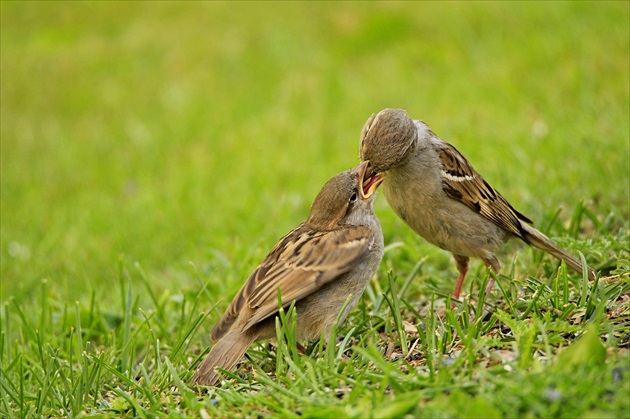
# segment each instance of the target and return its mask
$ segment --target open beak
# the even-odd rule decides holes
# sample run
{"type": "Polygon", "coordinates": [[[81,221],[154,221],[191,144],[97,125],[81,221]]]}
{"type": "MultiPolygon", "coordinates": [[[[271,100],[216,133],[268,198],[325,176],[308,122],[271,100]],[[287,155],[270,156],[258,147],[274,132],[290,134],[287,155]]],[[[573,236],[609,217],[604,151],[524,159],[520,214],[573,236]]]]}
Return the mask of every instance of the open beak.
{"type": "Polygon", "coordinates": [[[361,193],[363,200],[367,199],[374,194],[378,187],[383,181],[385,177],[385,173],[379,173],[367,176],[368,172],[368,168],[369,162],[365,161],[358,166],[355,170],[359,173],[359,181],[361,185],[361,193]]]}

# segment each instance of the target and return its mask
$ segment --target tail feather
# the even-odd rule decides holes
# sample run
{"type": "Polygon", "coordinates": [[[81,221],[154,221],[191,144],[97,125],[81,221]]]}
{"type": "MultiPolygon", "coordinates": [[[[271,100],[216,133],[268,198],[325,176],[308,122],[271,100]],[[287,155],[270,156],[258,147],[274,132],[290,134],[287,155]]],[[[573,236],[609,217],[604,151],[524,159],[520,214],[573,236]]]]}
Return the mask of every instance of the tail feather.
{"type": "Polygon", "coordinates": [[[227,370],[232,369],[241,358],[250,346],[259,335],[250,329],[246,331],[231,331],[225,335],[215,343],[210,352],[204,359],[198,368],[194,378],[194,382],[199,385],[214,386],[219,380],[219,374],[214,370],[218,367],[227,370]]]}
{"type": "MultiPolygon", "coordinates": [[[[536,229],[524,223],[521,223],[524,241],[533,246],[548,253],[561,260],[564,260],[568,267],[583,275],[583,267],[581,262],[561,248],[545,235],[536,229]]],[[[587,267],[587,273],[589,280],[594,280],[596,277],[596,272],[590,268],[587,267]]]]}

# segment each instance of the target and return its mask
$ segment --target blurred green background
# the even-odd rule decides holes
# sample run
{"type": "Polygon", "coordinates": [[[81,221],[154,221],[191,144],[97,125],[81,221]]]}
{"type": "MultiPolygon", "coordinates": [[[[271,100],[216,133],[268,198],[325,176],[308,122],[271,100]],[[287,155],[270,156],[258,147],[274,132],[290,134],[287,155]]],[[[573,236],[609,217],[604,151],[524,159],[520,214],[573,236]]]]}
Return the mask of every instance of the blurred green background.
{"type": "MultiPolygon", "coordinates": [[[[454,144],[515,207],[535,220],[550,217],[560,208],[559,221],[565,225],[581,201],[601,220],[609,218],[611,229],[628,228],[629,154],[629,2],[368,2],[249,3],[189,2],[1,2],[1,252],[2,300],[13,296],[25,302],[33,300],[40,281],[46,277],[59,300],[86,300],[92,291],[105,307],[120,296],[111,289],[117,282],[119,266],[139,262],[157,288],[197,291],[202,282],[223,296],[228,281],[234,291],[277,239],[305,218],[313,198],[327,179],[356,164],[360,129],[370,115],[386,107],[404,107],[412,117],[425,120],[440,137],[454,144]]],[[[414,247],[414,258],[434,250],[402,225],[381,197],[376,204],[388,243],[400,240],[414,247]]],[[[582,239],[595,233],[585,230],[582,239]]]]}

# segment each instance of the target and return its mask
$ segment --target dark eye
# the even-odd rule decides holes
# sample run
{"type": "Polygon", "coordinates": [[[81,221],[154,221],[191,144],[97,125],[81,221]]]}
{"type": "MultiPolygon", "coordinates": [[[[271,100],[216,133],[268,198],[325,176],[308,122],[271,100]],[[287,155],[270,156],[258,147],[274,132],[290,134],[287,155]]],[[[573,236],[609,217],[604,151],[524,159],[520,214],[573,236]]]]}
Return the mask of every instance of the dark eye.
{"type": "Polygon", "coordinates": [[[356,192],[353,192],[353,193],[350,198],[349,201],[352,204],[356,202],[358,197],[356,192]]]}

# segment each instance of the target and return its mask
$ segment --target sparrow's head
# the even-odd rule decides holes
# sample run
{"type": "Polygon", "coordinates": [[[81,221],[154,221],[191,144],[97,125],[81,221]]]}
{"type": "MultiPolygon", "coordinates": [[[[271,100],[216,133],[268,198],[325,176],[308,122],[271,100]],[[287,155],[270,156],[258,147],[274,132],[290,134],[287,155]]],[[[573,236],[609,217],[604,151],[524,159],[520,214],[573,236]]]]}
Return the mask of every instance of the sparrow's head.
{"type": "Polygon", "coordinates": [[[347,224],[360,225],[362,217],[373,216],[373,205],[374,193],[383,180],[384,176],[380,174],[369,177],[367,176],[368,162],[363,162],[354,169],[343,172],[332,178],[325,184],[313,202],[310,213],[306,222],[311,227],[318,230],[331,230],[347,224]]]}
{"type": "Polygon", "coordinates": [[[360,140],[360,161],[370,161],[370,173],[379,173],[384,172],[400,164],[412,150],[417,138],[417,129],[413,121],[406,113],[404,109],[385,109],[371,116],[367,121],[362,130],[360,140]]]}

